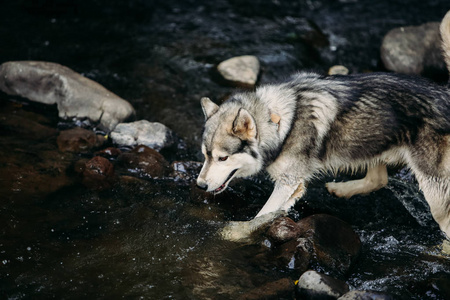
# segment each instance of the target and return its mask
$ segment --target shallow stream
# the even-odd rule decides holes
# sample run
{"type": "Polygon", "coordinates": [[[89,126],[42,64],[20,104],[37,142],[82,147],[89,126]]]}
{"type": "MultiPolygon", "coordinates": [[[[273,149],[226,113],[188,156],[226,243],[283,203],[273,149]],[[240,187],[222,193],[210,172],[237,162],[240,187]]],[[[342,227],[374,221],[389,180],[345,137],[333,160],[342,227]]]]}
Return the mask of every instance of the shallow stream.
{"type": "MultiPolygon", "coordinates": [[[[146,299],[231,299],[281,278],[297,279],[301,274],[289,267],[270,260],[270,248],[264,240],[254,245],[240,245],[220,240],[215,232],[228,220],[247,220],[254,216],[270,194],[272,185],[263,174],[255,178],[236,182],[230,190],[216,197],[209,197],[196,191],[192,180],[197,170],[194,166],[183,179],[174,175],[163,179],[138,178],[129,170],[118,174],[117,184],[110,190],[99,192],[84,188],[75,170],[77,161],[92,157],[94,152],[75,154],[59,152],[56,142],[58,131],[74,125],[75,121],[57,119],[55,108],[31,104],[1,94],[0,100],[0,296],[9,299],[141,298],[146,299]]],[[[383,70],[378,55],[383,35],[391,28],[440,20],[450,6],[445,0],[377,1],[359,0],[321,1],[177,1],[173,0],[157,1],[23,1],[0,4],[0,63],[13,60],[43,60],[57,62],[85,75],[132,103],[137,112],[137,118],[164,123],[183,139],[186,146],[174,152],[163,153],[168,161],[201,161],[200,138],[203,118],[198,99],[206,95],[219,102],[234,90],[219,81],[213,67],[223,60],[236,55],[251,54],[258,56],[262,65],[261,83],[281,80],[297,70],[313,68],[325,73],[331,65],[344,64],[352,73],[383,70]]],[[[392,170],[388,187],[366,197],[360,196],[348,200],[331,197],[323,187],[326,178],[311,183],[307,196],[296,205],[291,217],[297,220],[315,213],[327,213],[348,222],[360,236],[364,246],[359,258],[348,274],[340,275],[352,288],[388,292],[401,299],[443,299],[450,294],[450,257],[442,255],[439,247],[443,239],[413,178],[404,170],[392,170]]]]}

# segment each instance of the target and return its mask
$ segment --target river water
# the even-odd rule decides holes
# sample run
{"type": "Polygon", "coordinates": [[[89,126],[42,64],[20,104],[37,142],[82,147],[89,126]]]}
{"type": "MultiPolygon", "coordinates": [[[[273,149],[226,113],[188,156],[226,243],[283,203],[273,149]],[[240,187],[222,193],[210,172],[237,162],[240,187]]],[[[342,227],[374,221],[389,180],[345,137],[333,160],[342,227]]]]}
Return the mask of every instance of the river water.
{"type": "MultiPolygon", "coordinates": [[[[231,299],[280,278],[298,279],[301,274],[285,265],[270,261],[266,243],[242,246],[220,240],[215,233],[228,220],[243,220],[251,218],[269,196],[272,186],[264,175],[235,183],[228,192],[212,198],[196,192],[191,177],[184,179],[173,177],[157,180],[135,177],[125,170],[114,189],[100,192],[90,190],[81,185],[74,167],[79,160],[92,157],[93,153],[75,154],[59,152],[56,143],[57,130],[71,126],[72,120],[63,122],[57,118],[55,109],[30,104],[1,94],[0,214],[0,295],[7,299],[90,298],[194,299],[231,299]]],[[[313,69],[324,73],[331,65],[344,64],[354,73],[383,70],[379,57],[382,36],[391,28],[440,20],[450,6],[445,0],[377,1],[360,0],[322,1],[204,1],[144,0],[122,1],[25,1],[2,3],[0,11],[0,63],[13,60],[43,60],[61,63],[96,81],[133,104],[138,118],[164,123],[183,139],[186,147],[164,155],[170,161],[201,161],[200,140],[203,118],[199,103],[201,96],[208,96],[219,102],[234,90],[221,83],[214,71],[215,65],[231,56],[250,54],[258,56],[262,65],[261,83],[281,80],[298,70],[313,69]]],[[[365,197],[359,196],[346,200],[329,196],[323,186],[325,179],[319,179],[310,186],[307,196],[296,205],[292,217],[297,219],[316,213],[328,213],[349,223],[359,235],[363,243],[362,253],[353,267],[343,278],[352,288],[387,292],[404,299],[443,299],[450,294],[450,257],[441,254],[440,247],[443,239],[415,182],[405,170],[392,170],[388,187],[365,197]]]]}

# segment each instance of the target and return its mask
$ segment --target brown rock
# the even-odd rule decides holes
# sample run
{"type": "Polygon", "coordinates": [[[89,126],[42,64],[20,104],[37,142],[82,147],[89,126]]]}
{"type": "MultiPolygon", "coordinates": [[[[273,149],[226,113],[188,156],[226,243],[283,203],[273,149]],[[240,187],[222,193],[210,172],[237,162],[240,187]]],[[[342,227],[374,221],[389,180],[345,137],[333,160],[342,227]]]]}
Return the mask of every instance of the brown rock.
{"type": "Polygon", "coordinates": [[[170,168],[168,163],[160,153],[153,149],[143,145],[135,147],[132,151],[120,155],[117,160],[117,165],[123,168],[127,168],[127,171],[140,176],[154,178],[159,178],[168,175],[170,171],[170,168]]]}
{"type": "Polygon", "coordinates": [[[300,240],[304,244],[299,244],[298,248],[302,249],[307,252],[311,253],[317,263],[331,270],[344,275],[349,269],[351,264],[360,252],[361,244],[359,237],[349,225],[343,221],[335,217],[324,214],[316,214],[298,221],[300,240]]]}
{"type": "Polygon", "coordinates": [[[114,159],[118,157],[123,152],[119,149],[114,147],[108,147],[108,148],[98,151],[94,154],[97,156],[101,156],[110,159],[114,159]]]}
{"type": "Polygon", "coordinates": [[[300,230],[298,225],[293,220],[288,217],[280,217],[275,220],[271,225],[267,233],[268,238],[275,244],[279,244],[284,243],[290,240],[292,240],[298,237],[300,230]]]}
{"type": "Polygon", "coordinates": [[[278,218],[272,225],[268,232],[269,239],[274,243],[269,259],[281,267],[298,270],[304,272],[313,265],[319,265],[328,271],[340,275],[346,274],[351,264],[359,253],[361,245],[359,238],[349,225],[338,218],[323,214],[309,216],[296,223],[285,217],[278,218]]]}
{"type": "Polygon", "coordinates": [[[114,168],[111,162],[107,159],[99,156],[95,156],[95,157],[85,163],[85,167],[83,173],[82,184],[91,189],[98,190],[104,190],[109,188],[113,185],[114,179],[114,168]]]}
{"type": "Polygon", "coordinates": [[[104,141],[103,137],[98,137],[94,132],[78,127],[72,129],[61,131],[57,138],[57,142],[59,150],[63,152],[86,152],[96,147],[99,147],[104,141]]]}

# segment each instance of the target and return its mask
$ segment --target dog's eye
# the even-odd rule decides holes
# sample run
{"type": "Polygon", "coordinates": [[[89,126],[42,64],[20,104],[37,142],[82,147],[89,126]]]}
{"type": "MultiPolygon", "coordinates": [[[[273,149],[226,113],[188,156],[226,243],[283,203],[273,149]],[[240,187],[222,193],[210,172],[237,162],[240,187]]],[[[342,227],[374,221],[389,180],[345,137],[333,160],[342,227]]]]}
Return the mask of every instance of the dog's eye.
{"type": "Polygon", "coordinates": [[[218,160],[222,162],[227,160],[228,158],[228,156],[223,156],[225,157],[219,157],[218,160]]]}

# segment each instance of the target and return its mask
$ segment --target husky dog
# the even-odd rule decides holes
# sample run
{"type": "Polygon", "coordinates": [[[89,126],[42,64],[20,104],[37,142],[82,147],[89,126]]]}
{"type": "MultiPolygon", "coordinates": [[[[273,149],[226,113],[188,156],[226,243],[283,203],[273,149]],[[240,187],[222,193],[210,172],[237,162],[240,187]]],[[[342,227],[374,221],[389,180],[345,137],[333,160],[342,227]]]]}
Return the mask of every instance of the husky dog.
{"type": "MultiPolygon", "coordinates": [[[[234,177],[248,177],[265,169],[274,182],[274,190],[266,203],[253,220],[246,222],[232,222],[223,231],[224,237],[233,240],[246,239],[252,231],[269,222],[281,212],[289,210],[305,192],[307,181],[323,173],[344,170],[367,170],[366,178],[345,182],[331,182],[326,184],[328,191],[336,196],[348,198],[357,194],[366,194],[384,187],[388,181],[386,165],[406,164],[414,172],[435,220],[446,235],[450,238],[450,90],[421,78],[396,74],[380,73],[340,76],[324,76],[313,73],[299,73],[286,83],[261,86],[254,92],[236,94],[219,107],[208,98],[202,98],[201,105],[206,118],[202,146],[205,162],[197,180],[199,187],[216,194],[225,190],[234,177]]],[[[441,23],[442,46],[447,66],[450,72],[450,11],[441,23]]]]}

